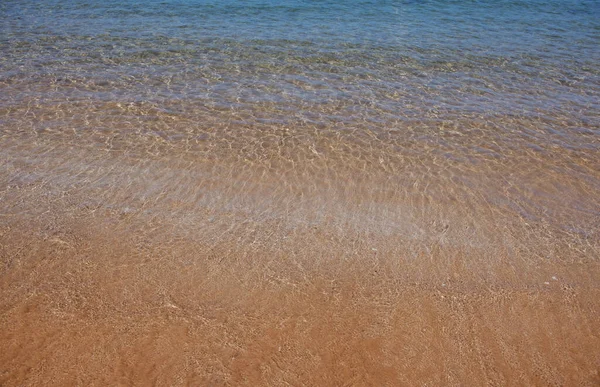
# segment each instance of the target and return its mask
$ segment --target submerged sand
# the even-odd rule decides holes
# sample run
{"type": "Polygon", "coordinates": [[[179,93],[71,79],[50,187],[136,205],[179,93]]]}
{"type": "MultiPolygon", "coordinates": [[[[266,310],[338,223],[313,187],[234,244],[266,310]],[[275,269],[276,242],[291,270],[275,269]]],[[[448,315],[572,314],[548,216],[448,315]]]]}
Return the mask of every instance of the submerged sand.
{"type": "Polygon", "coordinates": [[[600,384],[600,255],[597,183],[600,173],[594,154],[563,149],[548,153],[519,146],[502,154],[491,148],[478,154],[472,151],[486,142],[486,131],[460,140],[465,152],[438,153],[440,141],[428,148],[408,138],[379,138],[373,134],[285,128],[271,131],[244,128],[171,139],[167,133],[124,135],[22,132],[2,137],[0,180],[0,385],[274,385],[535,385],[594,386],[600,384]]]}

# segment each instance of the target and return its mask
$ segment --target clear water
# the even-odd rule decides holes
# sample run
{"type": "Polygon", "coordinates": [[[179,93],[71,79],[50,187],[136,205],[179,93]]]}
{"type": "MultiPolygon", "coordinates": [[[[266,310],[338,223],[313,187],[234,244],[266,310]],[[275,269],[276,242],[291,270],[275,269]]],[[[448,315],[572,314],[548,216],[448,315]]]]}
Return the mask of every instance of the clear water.
{"type": "Polygon", "coordinates": [[[539,116],[570,114],[583,125],[589,121],[596,130],[600,88],[600,4],[596,1],[423,1],[184,1],[107,1],[102,3],[81,1],[3,1],[1,7],[1,82],[7,90],[1,100],[4,107],[27,97],[24,88],[37,86],[45,80],[55,78],[61,95],[47,93],[42,97],[133,101],[174,102],[183,100],[230,109],[253,109],[262,104],[275,105],[273,117],[285,121],[290,109],[303,118],[336,122],[340,113],[348,119],[363,117],[388,120],[437,116],[449,118],[466,114],[539,116]],[[337,106],[331,114],[318,114],[319,105],[337,106]]]}
{"type": "MultiPolygon", "coordinates": [[[[274,202],[291,193],[313,195],[315,202],[306,206],[305,218],[358,217],[356,222],[391,231],[413,221],[422,230],[427,222],[417,214],[433,202],[441,214],[458,211],[462,218],[480,219],[466,227],[481,229],[490,206],[512,219],[544,222],[570,234],[596,239],[600,213],[600,2],[580,0],[382,1],[212,1],[188,0],[95,2],[80,0],[51,1],[5,0],[0,3],[0,125],[6,161],[17,155],[34,163],[44,159],[45,148],[28,147],[27,136],[77,147],[92,140],[93,147],[134,153],[138,148],[169,161],[186,155],[199,171],[215,160],[255,177],[256,187],[271,184],[259,179],[265,169],[276,176],[273,188],[264,190],[274,202]],[[413,218],[399,226],[400,208],[414,208],[413,218]],[[318,191],[338,201],[318,210],[318,191]],[[281,177],[295,170],[304,180],[281,177]],[[362,175],[378,188],[366,187],[362,175]],[[354,200],[347,187],[356,187],[354,200]],[[328,188],[310,190],[311,184],[328,188]]],[[[161,197],[214,206],[208,198],[242,192],[242,187],[216,194],[171,190],[161,197]]],[[[75,179],[63,164],[62,174],[48,168],[45,179],[75,179]]],[[[142,198],[160,191],[145,180],[136,189],[142,198]]],[[[14,166],[8,181],[32,175],[14,166]]],[[[540,244],[533,236],[527,243],[540,244]]]]}
{"type": "Polygon", "coordinates": [[[225,385],[425,385],[442,386],[517,385],[600,386],[600,0],[0,0],[0,385],[225,385]]]}

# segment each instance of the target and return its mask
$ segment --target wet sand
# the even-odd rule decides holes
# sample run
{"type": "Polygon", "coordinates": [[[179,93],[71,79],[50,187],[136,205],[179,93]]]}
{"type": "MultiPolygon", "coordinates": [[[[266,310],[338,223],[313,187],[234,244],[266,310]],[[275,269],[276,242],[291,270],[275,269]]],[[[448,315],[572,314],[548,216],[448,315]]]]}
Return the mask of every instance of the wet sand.
{"type": "MultiPolygon", "coordinates": [[[[381,139],[369,134],[287,128],[275,131],[235,128],[236,132],[224,131],[174,140],[167,134],[126,136],[68,132],[16,132],[2,137],[0,245],[0,385],[31,385],[374,385],[537,385],[592,386],[600,384],[600,277],[597,199],[594,194],[598,161],[580,152],[543,153],[520,148],[503,157],[484,156],[471,162],[434,153],[437,146],[411,149],[410,139],[381,139]]],[[[466,156],[476,145],[462,139],[466,156]]],[[[484,129],[477,138],[486,142],[484,129]]]]}

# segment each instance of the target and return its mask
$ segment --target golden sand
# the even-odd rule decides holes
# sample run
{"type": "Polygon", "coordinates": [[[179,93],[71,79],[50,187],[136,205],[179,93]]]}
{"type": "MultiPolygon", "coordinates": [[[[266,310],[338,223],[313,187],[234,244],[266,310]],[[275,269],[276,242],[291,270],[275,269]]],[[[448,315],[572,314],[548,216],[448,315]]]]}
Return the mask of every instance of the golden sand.
{"type": "Polygon", "coordinates": [[[444,155],[438,142],[428,148],[423,138],[380,138],[373,133],[281,128],[268,131],[241,127],[225,130],[172,138],[167,131],[154,134],[70,133],[16,133],[2,138],[0,180],[0,386],[35,385],[168,385],[312,385],[316,386],[481,385],[600,385],[600,252],[597,185],[600,168],[593,154],[564,150],[554,153],[519,147],[503,155],[495,151],[491,129],[457,141],[465,150],[444,155]]]}

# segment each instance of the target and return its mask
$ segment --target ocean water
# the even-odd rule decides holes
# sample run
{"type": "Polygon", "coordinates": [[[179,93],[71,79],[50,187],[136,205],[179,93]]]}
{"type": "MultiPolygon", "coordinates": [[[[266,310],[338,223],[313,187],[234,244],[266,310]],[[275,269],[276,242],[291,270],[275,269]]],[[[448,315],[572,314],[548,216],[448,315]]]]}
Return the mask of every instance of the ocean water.
{"type": "Polygon", "coordinates": [[[499,385],[599,385],[600,343],[600,0],[0,0],[0,385],[275,385],[409,385],[460,386],[499,385]]]}
{"type": "Polygon", "coordinates": [[[291,117],[327,122],[339,121],[339,114],[350,120],[370,119],[399,120],[410,118],[450,118],[466,115],[512,115],[528,117],[568,115],[584,124],[597,118],[600,6],[596,1],[367,1],[244,1],[110,1],[99,3],[80,1],[2,1],[1,79],[6,90],[2,105],[16,103],[53,78],[59,90],[42,96],[51,99],[58,93],[73,100],[82,99],[175,103],[184,101],[238,111],[260,110],[261,103],[273,105],[272,118],[286,122],[291,117]],[[332,106],[331,113],[319,114],[323,105],[332,106]]]}
{"type": "MultiPolygon", "coordinates": [[[[80,173],[99,168],[86,159],[84,149],[109,151],[125,160],[189,160],[189,166],[143,178],[140,169],[96,178],[97,189],[115,193],[97,205],[128,208],[153,196],[156,204],[177,201],[188,203],[186,217],[202,208],[219,208],[305,224],[327,224],[416,238],[429,234],[428,225],[470,221],[457,229],[488,230],[479,245],[489,243],[502,213],[510,227],[536,222],[554,238],[560,233],[596,245],[600,220],[600,2],[587,0],[375,1],[211,1],[189,0],[143,1],[3,1],[0,5],[0,133],[3,142],[6,185],[53,181],[57,192],[74,185],[89,184],[80,173]],[[124,184],[135,192],[120,197],[115,187],[124,184]],[[54,156],[48,150],[60,146],[70,147],[54,156]],[[252,201],[245,196],[250,191],[257,195],[252,201]]],[[[530,234],[525,245],[544,243],[530,234]]],[[[462,232],[454,236],[466,243],[469,238],[462,232]]]]}

